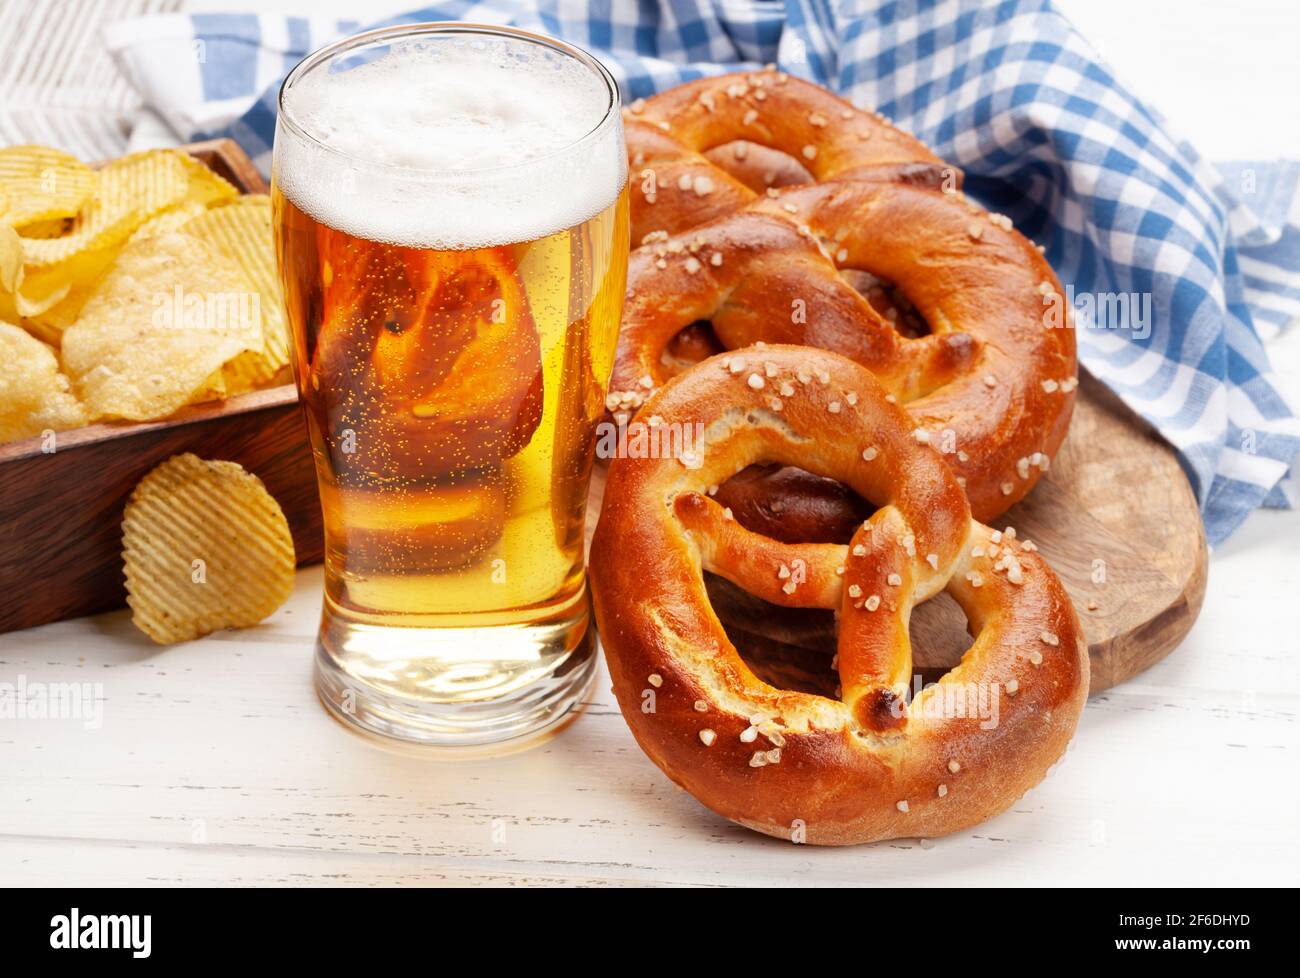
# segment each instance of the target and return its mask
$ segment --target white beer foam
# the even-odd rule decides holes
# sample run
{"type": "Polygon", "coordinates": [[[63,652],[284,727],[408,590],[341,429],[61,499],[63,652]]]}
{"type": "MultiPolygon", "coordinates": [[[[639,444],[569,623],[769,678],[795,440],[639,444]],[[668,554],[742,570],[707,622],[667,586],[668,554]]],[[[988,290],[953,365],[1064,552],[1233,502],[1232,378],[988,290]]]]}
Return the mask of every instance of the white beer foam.
{"type": "Polygon", "coordinates": [[[300,76],[286,92],[284,110],[315,143],[281,126],[275,146],[275,180],[281,191],[302,210],[328,225],[359,237],[402,245],[455,250],[531,240],[575,226],[612,204],[627,179],[619,118],[593,139],[584,139],[606,116],[610,96],[605,81],[584,64],[549,48],[519,39],[446,36],[396,42],[366,63],[343,70],[322,64],[300,76]]]}

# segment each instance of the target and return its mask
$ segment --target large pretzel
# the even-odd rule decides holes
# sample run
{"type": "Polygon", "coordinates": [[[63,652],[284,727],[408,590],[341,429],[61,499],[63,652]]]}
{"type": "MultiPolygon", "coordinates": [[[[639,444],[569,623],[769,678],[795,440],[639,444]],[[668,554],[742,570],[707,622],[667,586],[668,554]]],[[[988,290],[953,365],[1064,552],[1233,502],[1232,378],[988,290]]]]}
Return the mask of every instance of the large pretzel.
{"type": "MultiPolygon", "coordinates": [[[[702,226],[674,235],[657,235],[632,254],[622,330],[607,402],[616,415],[636,407],[676,369],[670,345],[683,329],[704,319],[725,348],[761,341],[804,344],[838,351],[867,367],[916,420],[932,448],[943,453],[966,489],[976,518],[990,520],[1026,495],[1044,471],[1066,434],[1077,380],[1073,329],[1053,327],[1048,311],[1062,303],[1061,287],[1046,260],[1008,223],[955,195],[895,184],[853,181],[790,188],[702,226]],[[932,329],[928,336],[905,337],[841,273],[864,268],[895,282],[932,329]]],[[[727,486],[722,498],[738,510],[759,500],[789,515],[807,511],[807,490],[752,480],[727,486]]],[[[747,526],[792,540],[776,520],[747,526]]]]}
{"type": "MultiPolygon", "coordinates": [[[[867,366],[902,400],[957,470],[978,519],[992,519],[1022,498],[1045,472],[1068,427],[1077,372],[1073,331],[1044,327],[1060,319],[1064,304],[1054,272],[1003,216],[988,213],[958,194],[961,174],[910,135],[813,84],[769,70],[697,80],[636,103],[626,110],[628,151],[635,182],[632,198],[633,253],[625,326],[608,402],[614,417],[625,417],[671,372],[714,351],[759,341],[800,343],[833,349],[867,366]],[[830,187],[777,190],[816,182],[887,183],[888,187],[830,187]],[[909,339],[907,325],[928,326],[932,335],[909,339]],[[867,287],[883,276],[902,293],[867,287]],[[700,333],[688,313],[714,327],[700,333]],[[696,301],[673,301],[684,287],[696,301]],[[914,186],[943,189],[944,195],[923,193],[914,186]]],[[[856,517],[861,504],[798,469],[748,473],[725,484],[720,495],[746,526],[788,540],[834,540],[856,517]]]]}
{"type": "Polygon", "coordinates": [[[950,469],[918,441],[911,421],[866,371],[841,356],[799,346],[742,349],[704,361],[663,386],[635,421],[678,432],[702,424],[702,441],[677,457],[615,459],[591,551],[591,578],[597,616],[619,705],[642,748],[667,775],[719,814],[767,834],[827,845],[952,832],[1002,812],[1041,778],[1066,747],[1087,696],[1088,666],[1081,630],[1064,589],[1030,544],[972,521],[967,502],[950,469]],[[729,640],[707,599],[702,573],[711,570],[776,605],[838,610],[840,700],[775,688],[757,679],[729,640]],[[767,460],[796,466],[843,483],[880,507],[846,545],[782,544],[744,529],[708,493],[744,467],[767,460]],[[912,607],[945,589],[964,608],[975,641],[958,666],[908,704],[901,694],[913,677],[908,622],[912,607]],[[997,702],[997,723],[975,706],[997,702]]]}

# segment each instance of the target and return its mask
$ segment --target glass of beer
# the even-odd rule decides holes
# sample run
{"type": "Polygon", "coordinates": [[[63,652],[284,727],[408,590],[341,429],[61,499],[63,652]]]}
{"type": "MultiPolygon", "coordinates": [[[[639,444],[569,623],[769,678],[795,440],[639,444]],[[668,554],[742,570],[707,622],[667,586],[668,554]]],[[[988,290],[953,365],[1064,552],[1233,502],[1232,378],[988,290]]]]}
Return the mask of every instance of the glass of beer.
{"type": "Polygon", "coordinates": [[[443,22],[393,27],[350,37],[310,55],[288,75],[281,92],[274,151],[272,191],[277,252],[295,350],[295,372],[313,449],[324,521],[325,588],[315,667],[317,693],[338,718],[365,731],[427,745],[468,746],[519,740],[552,729],[583,699],[595,669],[596,640],[584,575],[584,523],[597,423],[602,416],[625,288],[628,241],[627,168],[616,82],[594,57],[554,39],[511,29],[443,22]]]}

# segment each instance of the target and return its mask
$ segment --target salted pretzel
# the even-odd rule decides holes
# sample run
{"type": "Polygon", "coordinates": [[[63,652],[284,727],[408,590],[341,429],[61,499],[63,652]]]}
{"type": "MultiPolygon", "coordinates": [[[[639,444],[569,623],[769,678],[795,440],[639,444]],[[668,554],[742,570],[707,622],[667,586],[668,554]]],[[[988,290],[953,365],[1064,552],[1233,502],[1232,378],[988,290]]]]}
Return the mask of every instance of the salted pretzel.
{"type": "MultiPolygon", "coordinates": [[[[761,341],[803,344],[837,351],[868,368],[919,424],[921,436],[952,465],[978,519],[992,519],[1027,494],[1048,467],[1067,430],[1077,383],[1074,330],[1051,327],[1050,309],[1062,309],[1061,287],[1049,264],[1003,217],[989,213],[958,195],[889,183],[849,181],[788,188],[711,222],[674,235],[654,235],[632,254],[622,330],[607,403],[616,416],[636,408],[677,368],[672,345],[683,329],[705,319],[725,349],[761,341]],[[866,269],[893,282],[931,327],[927,335],[906,337],[846,277],[852,269],[866,269]]],[[[722,499],[736,508],[776,503],[787,516],[808,510],[807,493],[753,479],[726,487],[722,499]]],[[[792,539],[775,519],[746,525],[771,535],[792,539]]],[[[850,508],[839,507],[838,521],[853,518],[850,508]]]]}
{"type": "Polygon", "coordinates": [[[711,358],[675,377],[651,398],[635,419],[654,428],[702,425],[702,439],[677,457],[614,459],[591,551],[591,579],[596,612],[617,699],[640,746],[666,774],[717,813],[769,835],[827,845],[950,833],[1002,812],[1039,780],[1064,751],[1086,699],[1089,665],[1079,623],[1063,587],[1029,542],[972,521],[967,500],[951,471],[917,439],[913,423],[864,369],[838,355],[802,346],[741,349],[711,358]],[[726,635],[706,596],[703,572],[714,572],[775,605],[838,610],[840,700],[775,688],[757,679],[726,635]],[[793,465],[844,483],[879,507],[846,544],[783,544],[745,529],[709,493],[743,468],[763,461],[793,465]],[[942,591],[949,593],[966,612],[974,640],[960,665],[908,703],[902,693],[913,678],[908,623],[912,607],[942,591]],[[997,704],[995,723],[971,699],[997,704]]]}
{"type": "Polygon", "coordinates": [[[741,208],[771,188],[830,180],[886,180],[957,189],[962,173],[932,153],[924,144],[877,115],[860,109],[823,88],[770,68],[761,71],[697,79],[633,104],[623,112],[632,184],[631,221],[633,243],[654,231],[676,233],[741,208]]]}
{"type": "MultiPolygon", "coordinates": [[[[771,69],[693,81],[625,109],[632,192],[633,255],[624,333],[608,402],[614,418],[625,417],[668,375],[707,354],[757,341],[809,343],[845,353],[875,372],[933,436],[968,490],[976,517],[990,520],[1022,498],[1046,470],[1067,429],[1077,378],[1072,331],[1038,329],[1064,308],[1055,274],[1003,215],[990,215],[958,194],[962,174],[907,133],[819,87],[771,69]],[[680,318],[688,304],[671,301],[683,284],[682,271],[719,286],[716,303],[703,303],[699,319],[712,319],[712,331],[680,318]],[[744,216],[747,211],[781,217],[807,240],[792,241],[788,229],[744,216]],[[826,183],[887,183],[890,188],[839,189],[826,183]],[[732,257],[740,259],[745,273],[720,271],[732,257]],[[941,199],[908,186],[942,190],[941,199]],[[809,254],[812,243],[826,261],[809,254]]],[[[728,481],[720,494],[748,527],[788,540],[830,540],[856,516],[857,500],[833,500],[835,489],[795,468],[728,481]]]]}

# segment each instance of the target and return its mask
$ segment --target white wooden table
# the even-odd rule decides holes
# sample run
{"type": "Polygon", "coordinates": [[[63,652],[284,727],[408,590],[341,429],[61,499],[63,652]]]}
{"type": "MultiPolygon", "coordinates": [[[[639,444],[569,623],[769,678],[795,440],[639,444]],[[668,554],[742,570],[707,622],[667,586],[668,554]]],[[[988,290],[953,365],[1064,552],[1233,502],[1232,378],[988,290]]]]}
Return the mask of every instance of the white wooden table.
{"type": "MultiPolygon", "coordinates": [[[[1090,701],[1073,746],[1056,772],[1006,814],[963,834],[928,843],[906,840],[847,850],[820,850],[757,837],[714,816],[670,784],[636,748],[602,677],[582,718],[533,752],[490,760],[441,763],[373,745],[336,725],[316,702],[308,679],[321,585],[320,568],[301,571],[292,599],[262,626],[161,651],[138,633],[123,611],[0,637],[0,681],[102,683],[102,727],[88,730],[85,720],[0,720],[0,884],[373,884],[562,883],[827,884],[1290,884],[1300,861],[1294,830],[1300,795],[1296,773],[1300,707],[1299,512],[1260,512],[1212,558],[1208,593],[1200,620],[1181,649],[1145,674],[1090,701]]],[[[1293,131],[1280,135],[1269,99],[1296,90],[1296,67],[1281,44],[1295,29],[1242,35],[1237,59],[1254,73],[1247,94],[1235,100],[1198,52],[1215,37],[1216,48],[1251,16],[1209,24],[1182,5],[1072,2],[1065,3],[1137,85],[1143,74],[1160,79],[1171,119],[1204,128],[1211,152],[1226,157],[1225,126],[1239,157],[1300,150],[1293,131]]],[[[1300,379],[1300,338],[1293,330],[1272,351],[1278,371],[1300,379]]]]}

